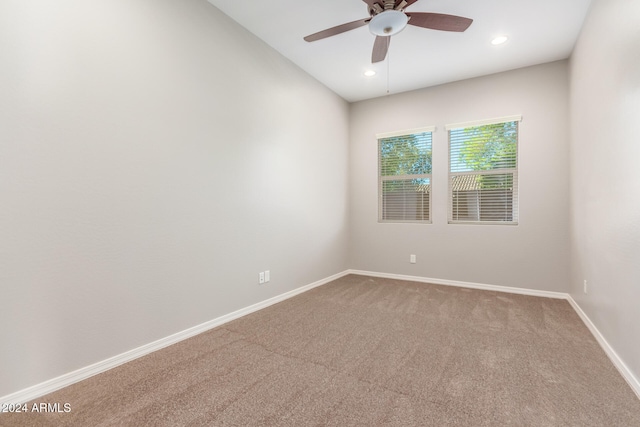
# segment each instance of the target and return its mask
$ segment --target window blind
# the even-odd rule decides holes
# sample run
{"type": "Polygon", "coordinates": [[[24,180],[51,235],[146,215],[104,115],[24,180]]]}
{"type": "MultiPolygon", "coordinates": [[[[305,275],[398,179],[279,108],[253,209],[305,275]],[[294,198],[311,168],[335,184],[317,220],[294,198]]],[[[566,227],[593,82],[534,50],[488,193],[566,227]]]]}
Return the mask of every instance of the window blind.
{"type": "Polygon", "coordinates": [[[518,224],[518,177],[517,160],[518,138],[518,120],[470,126],[449,129],[449,223],[487,223],[518,224]]]}
{"type": "Polygon", "coordinates": [[[422,132],[379,138],[379,221],[384,222],[431,222],[432,131],[422,132]]]}

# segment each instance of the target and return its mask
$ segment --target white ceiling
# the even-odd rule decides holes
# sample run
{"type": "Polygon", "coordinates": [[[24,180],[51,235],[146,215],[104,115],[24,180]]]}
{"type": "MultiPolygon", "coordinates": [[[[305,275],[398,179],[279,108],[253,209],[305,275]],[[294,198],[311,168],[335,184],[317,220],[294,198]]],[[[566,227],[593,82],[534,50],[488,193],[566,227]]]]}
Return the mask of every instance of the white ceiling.
{"type": "Polygon", "coordinates": [[[387,59],[383,62],[371,65],[371,54],[374,38],[366,26],[325,39],[309,43],[303,40],[304,36],[341,24],[368,17],[367,5],[361,0],[207,0],[212,4],[349,102],[382,96],[389,92],[396,93],[567,58],[571,53],[592,0],[420,0],[408,8],[406,12],[433,12],[464,16],[475,20],[466,32],[460,33],[437,31],[410,26],[392,37],[387,59]],[[494,47],[490,42],[496,35],[509,35],[509,42],[494,47]],[[363,72],[369,69],[376,71],[375,77],[364,77],[363,72]]]}

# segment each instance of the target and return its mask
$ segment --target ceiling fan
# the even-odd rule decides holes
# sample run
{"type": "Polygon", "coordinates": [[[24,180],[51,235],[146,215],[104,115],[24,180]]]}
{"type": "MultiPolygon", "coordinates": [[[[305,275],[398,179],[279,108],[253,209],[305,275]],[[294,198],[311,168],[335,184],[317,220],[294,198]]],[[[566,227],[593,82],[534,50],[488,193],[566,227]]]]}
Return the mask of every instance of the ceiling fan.
{"type": "Polygon", "coordinates": [[[405,8],[419,0],[362,0],[367,4],[370,17],[340,25],[304,37],[304,41],[311,42],[346,32],[368,24],[370,32],[376,36],[374,43],[372,55],[372,63],[381,62],[386,58],[391,36],[403,30],[407,24],[430,29],[455,32],[464,32],[474,20],[463,17],[436,13],[404,12],[405,8]]]}

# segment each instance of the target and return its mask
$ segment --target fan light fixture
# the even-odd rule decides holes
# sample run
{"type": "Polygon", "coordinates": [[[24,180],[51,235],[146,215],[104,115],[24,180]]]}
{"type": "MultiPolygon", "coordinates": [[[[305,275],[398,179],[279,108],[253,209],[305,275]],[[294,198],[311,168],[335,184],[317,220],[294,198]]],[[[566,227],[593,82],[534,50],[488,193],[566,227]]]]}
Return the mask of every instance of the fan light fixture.
{"type": "Polygon", "coordinates": [[[371,33],[377,36],[392,36],[402,31],[406,26],[408,22],[408,18],[406,14],[400,11],[394,10],[386,10],[374,16],[369,23],[369,29],[371,33]]]}
{"type": "Polygon", "coordinates": [[[372,77],[376,75],[376,72],[373,70],[368,70],[363,73],[364,75],[364,76],[368,77],[372,77]]]}

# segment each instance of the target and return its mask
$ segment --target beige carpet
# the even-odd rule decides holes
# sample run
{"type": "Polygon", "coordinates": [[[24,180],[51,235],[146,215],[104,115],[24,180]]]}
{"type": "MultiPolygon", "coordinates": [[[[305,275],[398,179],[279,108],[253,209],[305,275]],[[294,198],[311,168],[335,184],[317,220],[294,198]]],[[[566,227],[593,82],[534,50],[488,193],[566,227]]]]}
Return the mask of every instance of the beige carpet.
{"type": "Polygon", "coordinates": [[[71,404],[70,414],[0,414],[0,425],[105,426],[115,425],[136,426],[221,426],[318,426],[386,425],[403,426],[640,426],[640,402],[566,301],[351,275],[36,400],[71,404]]]}

